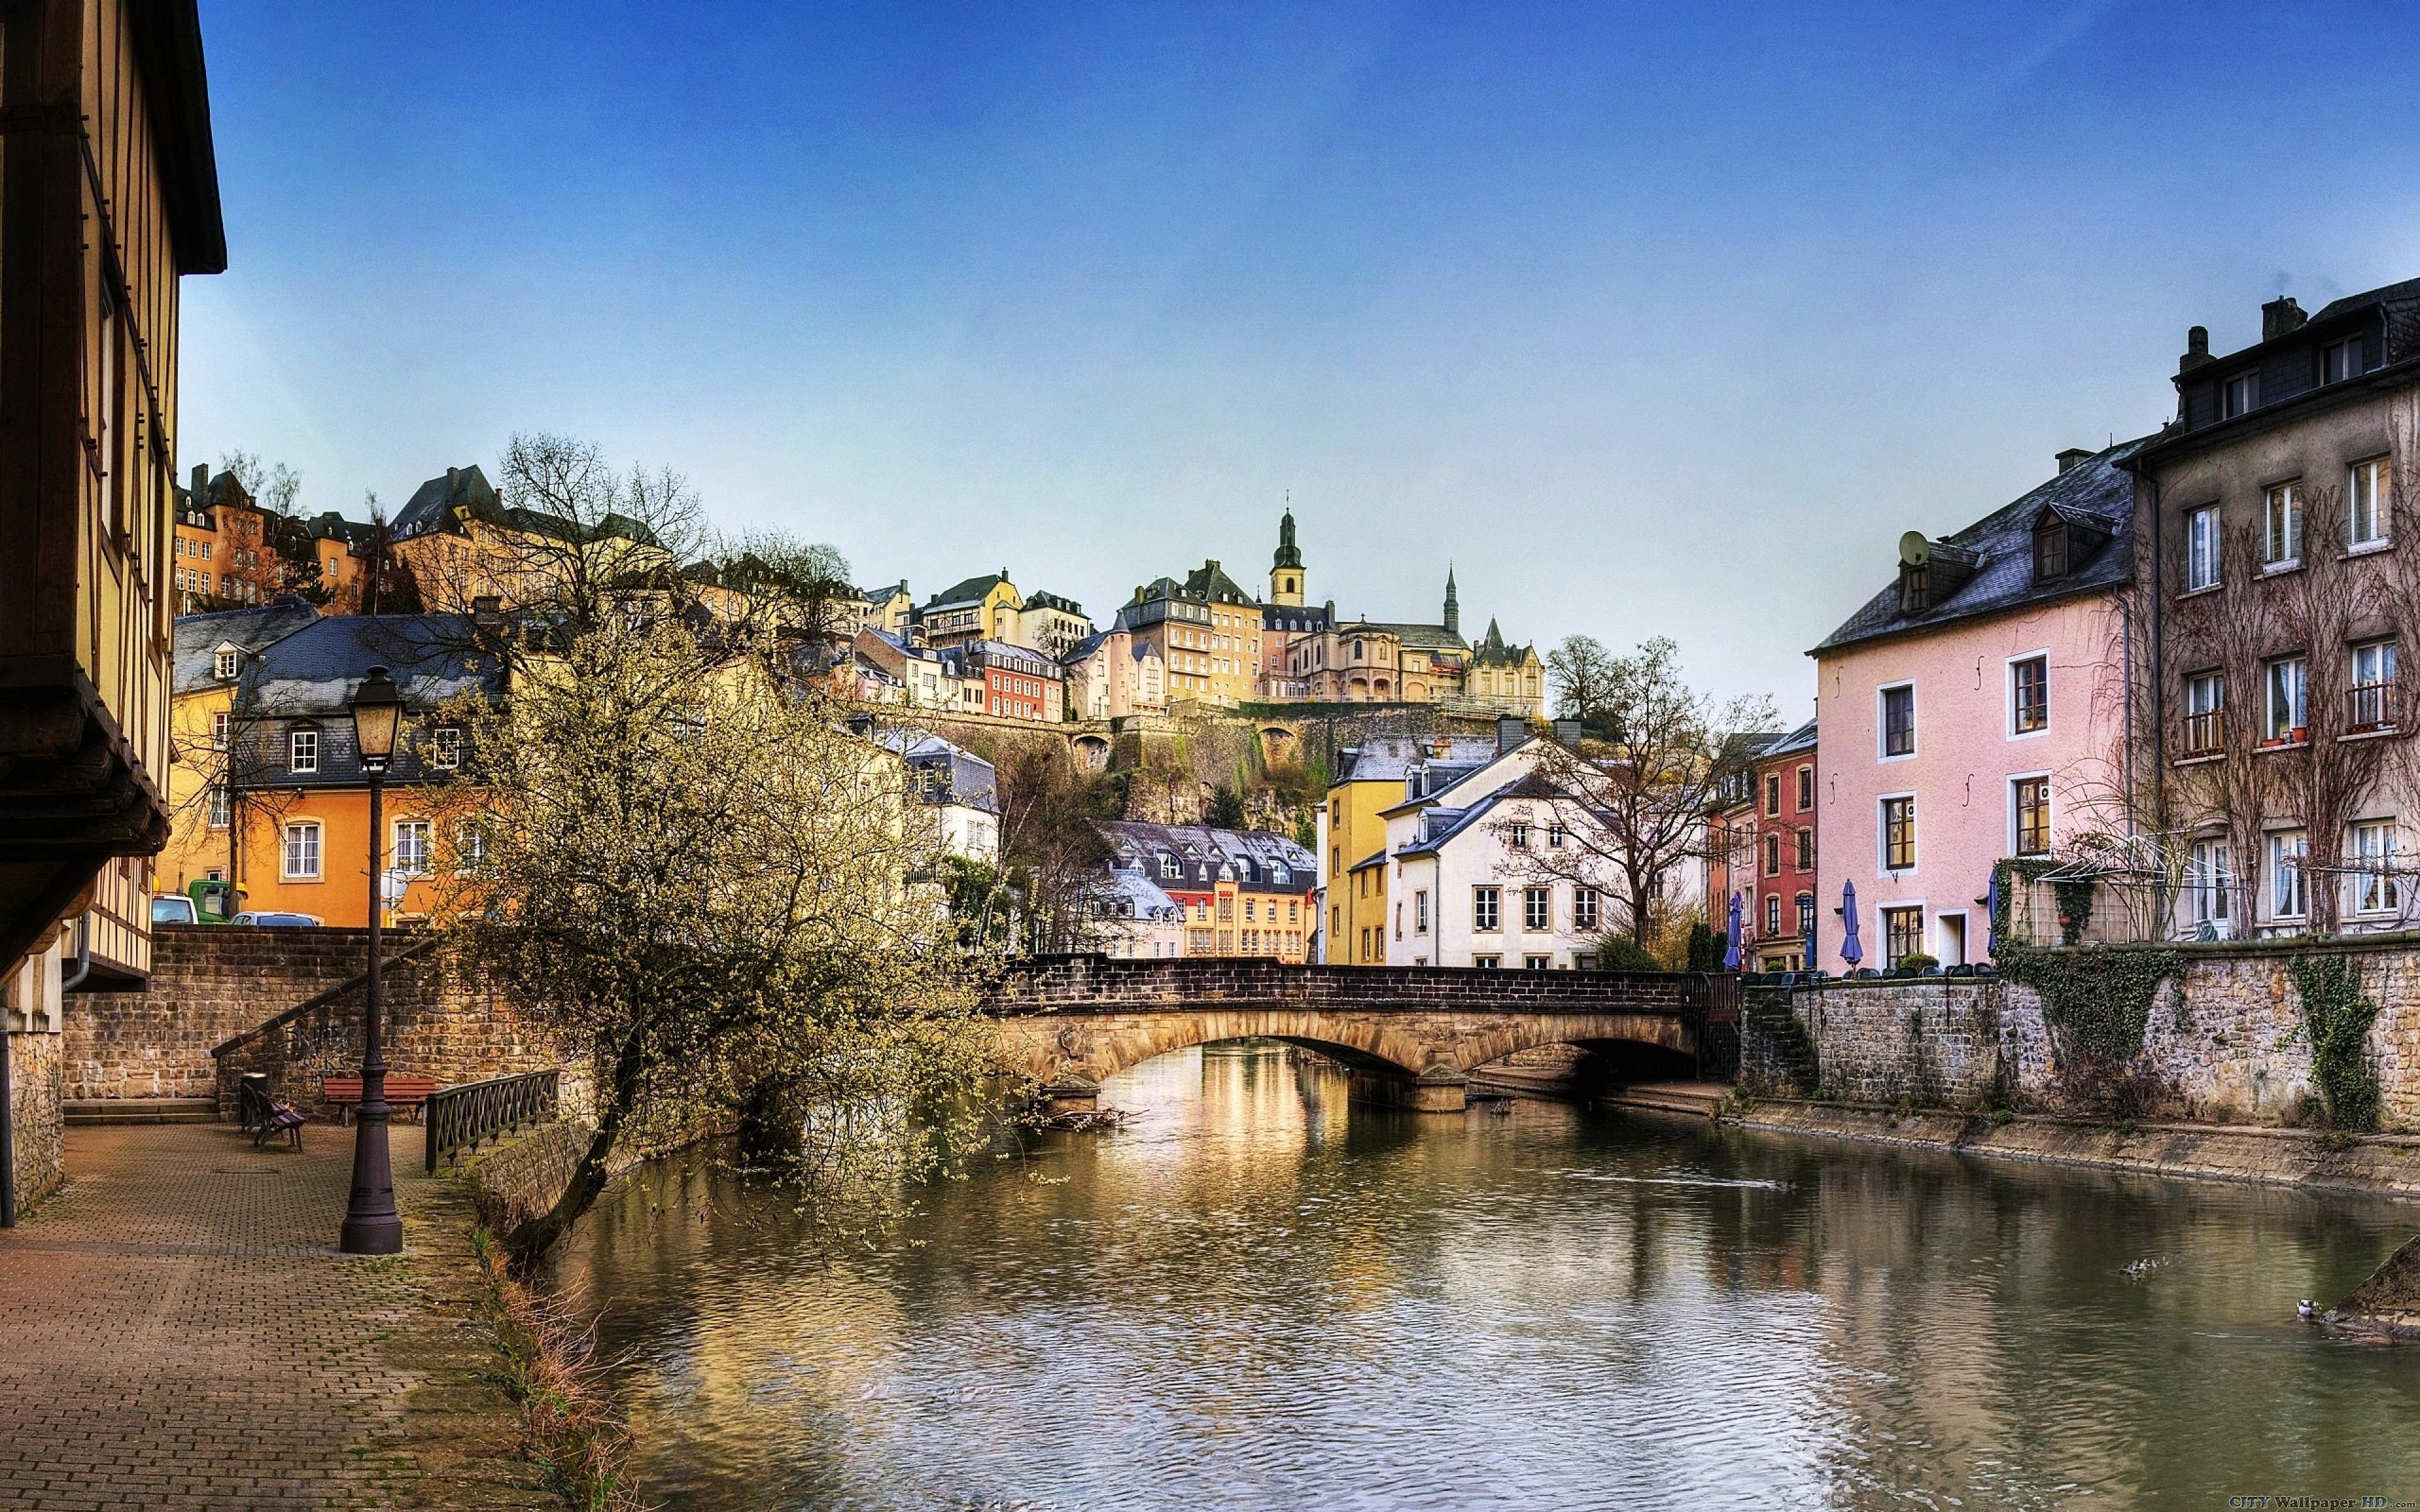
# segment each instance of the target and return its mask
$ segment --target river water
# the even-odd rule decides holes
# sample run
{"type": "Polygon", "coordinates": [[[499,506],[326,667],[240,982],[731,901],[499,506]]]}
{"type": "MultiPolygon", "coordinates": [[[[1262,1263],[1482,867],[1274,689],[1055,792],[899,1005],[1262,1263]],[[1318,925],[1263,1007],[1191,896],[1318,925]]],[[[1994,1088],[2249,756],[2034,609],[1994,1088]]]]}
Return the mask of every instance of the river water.
{"type": "Polygon", "coordinates": [[[1531,1103],[1454,1118],[1352,1109],[1332,1066],[1276,1046],[1216,1047],[1160,1057],[1106,1084],[1104,1100],[1138,1115],[1121,1133],[1052,1136],[939,1190],[900,1242],[833,1257],[778,1197],[733,1180],[702,1151],[626,1178],[575,1233],[557,1277],[603,1310],[599,1332],[630,1405],[646,1493],[678,1508],[1233,1507],[2225,1507],[2237,1495],[2420,1498],[2420,1350],[2332,1342],[2292,1320],[2297,1298],[2337,1299],[2420,1225],[2412,1207],[1763,1136],[1531,1103]]]}

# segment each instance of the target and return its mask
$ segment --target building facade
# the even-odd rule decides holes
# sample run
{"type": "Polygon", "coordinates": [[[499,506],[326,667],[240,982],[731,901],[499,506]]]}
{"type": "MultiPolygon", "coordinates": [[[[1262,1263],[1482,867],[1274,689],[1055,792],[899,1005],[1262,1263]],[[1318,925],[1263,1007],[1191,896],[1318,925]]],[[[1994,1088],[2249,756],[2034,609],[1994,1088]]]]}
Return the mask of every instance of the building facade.
{"type": "MultiPolygon", "coordinates": [[[[0,107],[12,122],[0,190],[0,765],[9,777],[0,806],[0,983],[9,987],[9,1030],[55,1032],[61,920],[78,917],[96,958],[131,976],[148,971],[147,860],[166,842],[177,453],[179,277],[222,271],[226,260],[198,22],[192,1],[28,0],[9,8],[0,107]]],[[[31,1044],[18,1065],[44,1063],[31,1044]]]]}
{"type": "Polygon", "coordinates": [[[1229,707],[1253,700],[1256,692],[1261,656],[1261,607],[1211,560],[1182,581],[1164,577],[1139,588],[1119,613],[1117,624],[1133,636],[1136,644],[1159,657],[1165,667],[1169,703],[1199,702],[1229,707]]]}
{"type": "MultiPolygon", "coordinates": [[[[1813,969],[1810,940],[1815,933],[1819,885],[1817,836],[1818,750],[1816,723],[1812,721],[1763,746],[1749,763],[1747,847],[1735,889],[1742,899],[1744,968],[1763,971],[1813,969]]],[[[1709,892],[1710,920],[1718,931],[1727,926],[1728,896],[1722,892],[1709,892]]]]}
{"type": "Polygon", "coordinates": [[[1099,826],[1111,851],[1111,867],[1140,872],[1183,909],[1185,956],[1262,956],[1300,963],[1305,959],[1308,938],[1316,929],[1316,862],[1311,854],[1285,837],[1267,832],[1120,821],[1099,826]]]}
{"type": "Polygon", "coordinates": [[[2398,663],[2401,639],[2420,630],[2420,569],[2406,564],[2416,520],[2411,486],[2420,423],[2420,279],[2335,301],[2307,316],[2290,297],[2261,305],[2258,341],[2214,356],[2204,327],[2193,327],[2176,375],[2177,418],[2131,456],[2141,517],[2153,522],[2137,559],[2150,594],[2131,628],[2151,644],[2155,670],[2147,690],[2157,754],[2134,787],[2149,829],[2168,837],[2181,865],[2170,922],[2179,933],[2216,937],[2410,929],[2420,915],[2399,857],[2408,856],[2420,770],[2409,757],[2412,719],[2398,663]]]}
{"type": "Polygon", "coordinates": [[[1069,717],[1094,721],[1120,718],[1133,715],[1165,713],[1167,706],[1167,677],[1165,664],[1152,641],[1124,628],[1123,618],[1109,630],[1094,633],[1073,648],[1063,663],[1069,717]]]}
{"type": "Polygon", "coordinates": [[[1391,868],[1388,864],[1387,810],[1478,770],[1497,755],[1497,740],[1488,737],[1378,734],[1338,752],[1333,778],[1320,811],[1317,833],[1321,926],[1318,959],[1328,964],[1379,965],[1388,960],[1384,932],[1389,918],[1391,868]]]}
{"type": "Polygon", "coordinates": [[[1998,861],[2065,854],[2079,834],[2123,832],[2128,709],[2123,597],[2133,589],[2133,479],[2125,467],[2140,444],[2133,441],[2098,453],[2060,452],[2052,479],[1973,525],[1937,542],[1912,531],[1901,542],[1896,579],[1815,648],[1823,748],[1815,825],[1823,886],[1816,905],[1819,967],[1838,970],[1847,926],[1841,887],[1854,884],[1864,964],[1887,966],[1915,952],[1951,966],[1985,959],[1991,929],[1985,903],[1998,861]]]}

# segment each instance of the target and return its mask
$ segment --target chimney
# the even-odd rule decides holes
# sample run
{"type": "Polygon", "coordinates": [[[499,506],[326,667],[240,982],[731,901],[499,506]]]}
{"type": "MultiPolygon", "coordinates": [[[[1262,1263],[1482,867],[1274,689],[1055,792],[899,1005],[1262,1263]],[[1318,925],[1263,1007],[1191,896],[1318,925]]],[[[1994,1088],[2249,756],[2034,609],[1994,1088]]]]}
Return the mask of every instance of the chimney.
{"type": "Polygon", "coordinates": [[[1574,718],[1557,718],[1552,725],[1555,740],[1567,748],[1576,748],[1583,736],[1583,721],[1574,718]]]}
{"type": "Polygon", "coordinates": [[[1505,754],[1522,744],[1528,736],[1528,721],[1520,716],[1505,715],[1498,717],[1497,733],[1497,751],[1498,755],[1505,754]]]}
{"type": "Polygon", "coordinates": [[[195,464],[193,469],[191,489],[194,503],[198,507],[207,503],[208,468],[206,464],[195,464]]]}
{"type": "Polygon", "coordinates": [[[2261,306],[2263,342],[2273,340],[2301,328],[2308,318],[2292,297],[2281,296],[2261,306]]]}
{"type": "Polygon", "coordinates": [[[2061,474],[2088,460],[2096,454],[2086,448],[2068,448],[2055,453],[2056,471],[2061,474]]]}
{"type": "Polygon", "coordinates": [[[501,596],[493,594],[475,595],[472,602],[473,623],[483,625],[492,625],[501,619],[501,596]]]}
{"type": "Polygon", "coordinates": [[[2207,328],[2197,325],[2189,328],[2187,350],[2179,361],[2179,372],[2182,373],[2213,362],[2210,352],[2207,328]]]}
{"type": "Polygon", "coordinates": [[[458,489],[459,474],[458,468],[450,466],[446,470],[446,475],[449,496],[458,489]]]}

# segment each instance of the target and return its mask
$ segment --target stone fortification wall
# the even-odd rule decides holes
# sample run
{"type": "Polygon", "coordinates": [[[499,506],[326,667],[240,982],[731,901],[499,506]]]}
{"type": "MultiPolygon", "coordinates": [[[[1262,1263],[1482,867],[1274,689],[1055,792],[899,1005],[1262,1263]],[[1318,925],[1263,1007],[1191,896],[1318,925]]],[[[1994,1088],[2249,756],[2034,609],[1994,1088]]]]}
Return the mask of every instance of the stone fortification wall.
{"type": "Polygon", "coordinates": [[[10,1119],[17,1202],[20,1211],[57,1188],[64,1177],[63,1128],[60,1036],[45,1032],[12,1032],[8,1035],[9,1051],[10,1119]]]}

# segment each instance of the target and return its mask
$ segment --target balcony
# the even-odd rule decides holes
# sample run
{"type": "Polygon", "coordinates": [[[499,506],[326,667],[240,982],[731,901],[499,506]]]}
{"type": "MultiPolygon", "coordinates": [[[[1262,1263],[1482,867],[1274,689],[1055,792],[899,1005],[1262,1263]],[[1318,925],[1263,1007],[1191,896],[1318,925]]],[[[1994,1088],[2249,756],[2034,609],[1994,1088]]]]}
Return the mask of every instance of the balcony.
{"type": "Polygon", "coordinates": [[[2399,720],[2399,692],[2397,685],[2389,681],[2355,686],[2347,690],[2348,714],[2346,734],[2358,734],[2389,732],[2397,728],[2399,720]]]}
{"type": "Polygon", "coordinates": [[[2225,748],[2224,710],[2210,710],[2186,716],[2181,723],[2179,760],[2206,759],[2223,754],[2225,748]]]}

